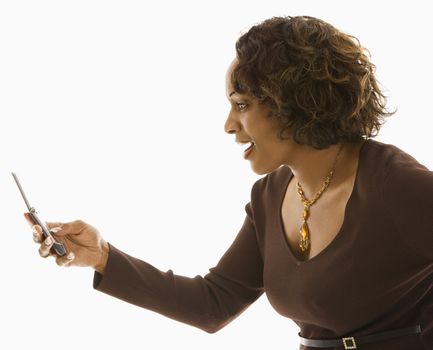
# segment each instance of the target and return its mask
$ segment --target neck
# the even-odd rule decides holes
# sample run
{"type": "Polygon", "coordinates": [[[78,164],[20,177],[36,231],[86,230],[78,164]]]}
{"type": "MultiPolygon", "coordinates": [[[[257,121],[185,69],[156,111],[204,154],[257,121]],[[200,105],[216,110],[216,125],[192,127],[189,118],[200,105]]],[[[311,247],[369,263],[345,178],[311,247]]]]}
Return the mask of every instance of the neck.
{"type": "Polygon", "coordinates": [[[317,150],[309,146],[302,145],[298,145],[294,157],[290,160],[290,164],[287,164],[290,168],[295,178],[301,185],[305,195],[308,199],[312,198],[321,188],[327,176],[335,163],[333,176],[329,187],[335,187],[342,183],[351,175],[354,170],[352,166],[356,150],[358,150],[362,143],[353,143],[343,142],[322,150],[317,150]],[[336,162],[336,160],[341,145],[342,147],[341,151],[336,162]]]}

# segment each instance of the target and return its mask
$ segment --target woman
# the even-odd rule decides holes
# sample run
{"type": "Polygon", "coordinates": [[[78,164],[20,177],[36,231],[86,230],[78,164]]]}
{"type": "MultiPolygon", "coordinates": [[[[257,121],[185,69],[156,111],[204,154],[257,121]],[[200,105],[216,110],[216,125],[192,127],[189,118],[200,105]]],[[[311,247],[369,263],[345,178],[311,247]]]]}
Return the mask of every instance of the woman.
{"type": "Polygon", "coordinates": [[[33,230],[41,257],[53,255],[60,266],[89,266],[95,269],[94,288],[118,298],[212,333],[218,331],[234,319],[265,292],[276,311],[296,322],[300,328],[300,349],[433,349],[433,221],[433,173],[399,148],[373,140],[389,113],[385,111],[385,97],[379,89],[373,73],[375,67],[368,59],[359,43],[321,19],[305,16],[292,17],[274,17],[254,26],[236,41],[236,57],[227,70],[226,91],[231,107],[224,130],[235,137],[235,141],[249,146],[244,153],[256,174],[267,174],[253,184],[250,201],[245,206],[246,216],[242,227],[231,245],[215,267],[209,269],[208,275],[191,278],[174,274],[172,270],[162,272],[148,263],[128,255],[105,241],[94,227],[80,220],[67,223],[53,222],[47,224],[56,238],[67,246],[70,255],[59,257],[51,250],[52,242],[42,238],[41,228],[25,215],[33,230]]]}

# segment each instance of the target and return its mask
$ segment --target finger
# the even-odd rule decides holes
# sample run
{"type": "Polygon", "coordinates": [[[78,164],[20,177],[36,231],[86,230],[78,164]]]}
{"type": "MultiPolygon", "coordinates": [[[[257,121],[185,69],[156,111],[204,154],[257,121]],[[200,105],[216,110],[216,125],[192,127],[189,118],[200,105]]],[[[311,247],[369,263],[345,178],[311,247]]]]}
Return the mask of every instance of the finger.
{"type": "Polygon", "coordinates": [[[31,213],[26,212],[25,214],[24,212],[24,216],[29,225],[32,227],[35,223],[32,218],[30,214],[31,213]]]}
{"type": "MultiPolygon", "coordinates": [[[[39,243],[41,243],[44,239],[42,228],[38,225],[33,225],[32,229],[33,233],[33,238],[34,242],[39,243]]],[[[51,229],[50,232],[55,234],[61,228],[56,228],[51,229]]]]}
{"type": "Polygon", "coordinates": [[[35,234],[36,233],[42,234],[43,231],[40,225],[39,225],[36,224],[32,226],[32,230],[35,234]]]}
{"type": "Polygon", "coordinates": [[[73,252],[69,252],[68,254],[63,256],[59,256],[56,258],[56,262],[58,266],[61,266],[66,267],[70,265],[71,264],[75,257],[73,252]]]}
{"type": "Polygon", "coordinates": [[[47,237],[41,244],[39,250],[39,254],[40,256],[45,258],[49,256],[50,254],[50,250],[54,242],[53,241],[51,237],[47,237]]]}
{"type": "Polygon", "coordinates": [[[33,225],[32,228],[33,236],[33,240],[38,243],[41,243],[43,239],[42,232],[42,228],[38,225],[33,225]]]}
{"type": "Polygon", "coordinates": [[[42,235],[36,232],[33,232],[33,241],[36,243],[41,243],[42,241],[42,235]]]}

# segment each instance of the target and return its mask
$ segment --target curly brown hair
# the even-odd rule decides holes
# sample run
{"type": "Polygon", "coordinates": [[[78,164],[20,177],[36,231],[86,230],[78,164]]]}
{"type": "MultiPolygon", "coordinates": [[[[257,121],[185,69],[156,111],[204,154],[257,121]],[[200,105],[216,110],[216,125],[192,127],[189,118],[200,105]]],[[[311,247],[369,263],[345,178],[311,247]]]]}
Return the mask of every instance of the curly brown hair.
{"type": "Polygon", "coordinates": [[[285,17],[273,17],[253,26],[236,41],[236,53],[237,63],[231,75],[232,84],[238,93],[251,96],[268,105],[271,111],[270,116],[277,116],[281,122],[282,128],[277,136],[283,141],[285,132],[289,132],[296,143],[309,145],[317,149],[323,149],[342,141],[357,141],[376,136],[385,118],[397,112],[385,112],[386,96],[382,93],[374,76],[375,65],[370,62],[364,50],[371,56],[369,51],[361,46],[357,38],[342,32],[323,20],[308,16],[285,17]]]}

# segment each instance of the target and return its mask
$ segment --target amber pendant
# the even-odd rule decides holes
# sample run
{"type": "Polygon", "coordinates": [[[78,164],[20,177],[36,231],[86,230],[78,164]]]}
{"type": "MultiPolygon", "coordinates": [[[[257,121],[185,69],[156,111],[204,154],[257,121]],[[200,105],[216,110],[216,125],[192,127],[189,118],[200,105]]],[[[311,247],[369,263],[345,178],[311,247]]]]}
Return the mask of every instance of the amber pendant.
{"type": "Polygon", "coordinates": [[[308,226],[306,222],[304,222],[301,227],[300,230],[301,237],[300,244],[301,251],[304,252],[308,250],[310,243],[309,230],[308,226]]]}

